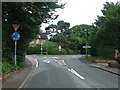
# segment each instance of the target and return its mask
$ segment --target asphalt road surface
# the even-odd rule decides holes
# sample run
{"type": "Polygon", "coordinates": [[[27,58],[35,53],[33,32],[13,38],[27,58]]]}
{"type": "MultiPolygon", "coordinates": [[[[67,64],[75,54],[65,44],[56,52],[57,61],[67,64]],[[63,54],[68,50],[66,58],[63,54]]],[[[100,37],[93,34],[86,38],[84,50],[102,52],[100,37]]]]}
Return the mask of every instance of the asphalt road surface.
{"type": "Polygon", "coordinates": [[[35,56],[30,55],[32,56],[28,56],[38,61],[38,63],[27,81],[24,85],[23,88],[118,88],[118,76],[109,72],[97,68],[91,67],[91,66],[80,61],[79,58],[83,57],[79,55],[74,55],[56,56],[35,56]]]}

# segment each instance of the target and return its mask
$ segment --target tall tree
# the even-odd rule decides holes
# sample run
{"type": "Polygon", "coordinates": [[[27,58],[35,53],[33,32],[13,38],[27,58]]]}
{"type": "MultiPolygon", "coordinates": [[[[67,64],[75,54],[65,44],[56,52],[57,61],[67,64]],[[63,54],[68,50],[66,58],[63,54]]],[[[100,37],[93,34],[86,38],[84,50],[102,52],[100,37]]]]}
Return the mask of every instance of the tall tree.
{"type": "Polygon", "coordinates": [[[23,62],[25,58],[25,53],[26,49],[29,44],[29,43],[32,39],[36,37],[36,36],[39,31],[38,27],[37,26],[43,23],[47,23],[48,22],[52,19],[52,20],[57,19],[55,18],[59,16],[55,14],[54,14],[58,8],[62,8],[65,6],[63,5],[58,5],[57,2],[3,2],[2,5],[2,22],[3,28],[2,32],[3,44],[2,42],[3,50],[3,58],[4,60],[13,61],[14,42],[11,38],[11,35],[13,31],[13,27],[10,25],[15,23],[17,24],[21,24],[20,28],[18,30],[21,36],[20,40],[18,41],[17,52],[17,60],[19,63],[17,64],[20,64],[20,62],[23,62]]]}
{"type": "Polygon", "coordinates": [[[58,28],[57,29],[62,31],[60,32],[64,32],[69,29],[70,25],[70,23],[66,22],[65,23],[63,20],[59,21],[58,20],[57,26],[58,24],[58,28]]]}
{"type": "Polygon", "coordinates": [[[51,32],[55,32],[56,31],[57,32],[56,28],[57,30],[57,25],[53,24],[49,25],[49,26],[45,28],[46,32],[51,33],[51,32]],[[52,29],[52,30],[51,31],[51,29],[52,29]]]}
{"type": "Polygon", "coordinates": [[[118,1],[115,5],[112,1],[111,3],[107,2],[104,5],[104,7],[102,11],[103,15],[104,16],[98,16],[98,18],[95,23],[98,29],[99,29],[96,35],[95,36],[95,41],[94,41],[97,47],[97,54],[100,56],[113,58],[114,56],[114,49],[116,48],[120,48],[120,12],[119,14],[120,10],[120,5],[118,1]]]}

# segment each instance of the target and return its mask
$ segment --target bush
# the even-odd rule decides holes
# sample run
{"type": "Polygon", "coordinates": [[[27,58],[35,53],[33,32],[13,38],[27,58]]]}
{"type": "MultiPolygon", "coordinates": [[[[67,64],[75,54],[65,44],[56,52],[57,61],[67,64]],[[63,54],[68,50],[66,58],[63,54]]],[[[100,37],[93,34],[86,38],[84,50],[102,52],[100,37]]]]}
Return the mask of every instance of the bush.
{"type": "Polygon", "coordinates": [[[2,75],[7,74],[11,72],[13,72],[21,68],[18,66],[13,65],[15,64],[11,64],[8,62],[2,62],[2,73],[0,73],[2,75]]]}
{"type": "MultiPolygon", "coordinates": [[[[43,50],[42,50],[43,54],[46,54],[46,51],[47,51],[47,52],[49,55],[65,55],[65,54],[78,54],[79,52],[78,50],[77,51],[76,50],[72,50],[68,48],[64,48],[63,46],[60,52],[58,48],[59,45],[57,43],[54,42],[51,42],[51,41],[47,41],[42,45],[43,50]],[[47,50],[46,50],[47,49],[47,50]]],[[[27,54],[41,54],[41,45],[37,45],[37,46],[29,46],[27,50],[27,54]]]]}
{"type": "Polygon", "coordinates": [[[41,48],[40,44],[39,46],[33,46],[35,47],[29,46],[27,49],[27,54],[40,54],[41,52],[40,48],[41,50],[41,48]]]}
{"type": "Polygon", "coordinates": [[[2,62],[0,62],[0,77],[2,74],[2,62]]]}
{"type": "Polygon", "coordinates": [[[60,52],[60,55],[64,55],[68,53],[67,52],[63,47],[60,52]]]}
{"type": "Polygon", "coordinates": [[[97,48],[97,53],[98,57],[102,57],[106,59],[113,59],[114,57],[114,49],[110,47],[104,46],[106,47],[101,47],[97,48]]]}
{"type": "Polygon", "coordinates": [[[69,54],[74,54],[74,51],[70,49],[66,49],[68,55],[69,54]]]}
{"type": "Polygon", "coordinates": [[[56,55],[59,54],[58,49],[56,48],[52,48],[48,50],[48,54],[52,55],[56,55]]]}

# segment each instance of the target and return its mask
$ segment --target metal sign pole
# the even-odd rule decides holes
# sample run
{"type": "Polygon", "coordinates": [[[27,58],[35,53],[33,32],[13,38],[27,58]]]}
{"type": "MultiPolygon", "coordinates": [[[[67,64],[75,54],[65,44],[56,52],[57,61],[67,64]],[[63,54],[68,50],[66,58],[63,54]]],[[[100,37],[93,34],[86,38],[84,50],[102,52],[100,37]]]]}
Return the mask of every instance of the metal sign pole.
{"type": "Polygon", "coordinates": [[[42,54],[42,50],[43,50],[42,46],[42,42],[41,45],[41,56],[42,54]]]}
{"type": "Polygon", "coordinates": [[[16,51],[17,45],[17,41],[15,39],[15,56],[14,54],[15,65],[17,65],[16,58],[16,51]]]}
{"type": "MultiPolygon", "coordinates": [[[[88,51],[86,47],[86,58],[88,55],[88,51]]],[[[87,46],[87,45],[86,44],[86,46],[87,46]]]]}
{"type": "Polygon", "coordinates": [[[12,24],[13,27],[15,31],[14,32],[12,35],[12,38],[15,42],[15,47],[14,60],[15,65],[17,65],[16,54],[17,44],[17,40],[21,39],[20,38],[20,35],[17,31],[17,30],[20,26],[22,24],[12,24]]]}

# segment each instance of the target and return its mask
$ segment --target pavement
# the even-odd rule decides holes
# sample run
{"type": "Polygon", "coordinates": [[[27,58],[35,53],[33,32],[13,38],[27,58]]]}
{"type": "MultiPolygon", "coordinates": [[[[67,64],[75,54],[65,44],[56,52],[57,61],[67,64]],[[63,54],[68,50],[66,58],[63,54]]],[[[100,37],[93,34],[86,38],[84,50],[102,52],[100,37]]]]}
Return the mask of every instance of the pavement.
{"type": "Polygon", "coordinates": [[[26,81],[29,77],[30,76],[30,72],[31,74],[35,67],[34,65],[33,67],[33,65],[30,61],[26,59],[26,66],[25,64],[24,68],[17,72],[11,74],[11,75],[4,79],[2,79],[2,90],[6,89],[7,88],[21,88],[22,86],[26,81]]]}
{"type": "Polygon", "coordinates": [[[113,68],[108,66],[108,63],[94,63],[86,60],[82,58],[81,60],[80,58],[81,61],[93,67],[101,69],[105,71],[119,75],[120,75],[120,69],[118,68],[113,68]]]}
{"type": "MultiPolygon", "coordinates": [[[[4,90],[6,88],[22,88],[22,87],[27,80],[30,76],[30,75],[33,71],[35,67],[35,63],[34,65],[31,61],[27,60],[26,59],[26,64],[24,68],[18,72],[14,73],[4,80],[2,80],[2,90],[4,90]]],[[[107,64],[103,64],[99,63],[98,64],[94,63],[92,63],[83,59],[80,59],[81,61],[85,63],[90,65],[90,66],[104,70],[108,72],[113,73],[119,75],[120,75],[119,70],[116,68],[112,68],[107,66],[107,64]]]]}

